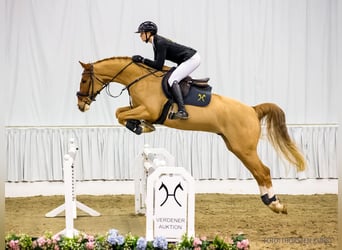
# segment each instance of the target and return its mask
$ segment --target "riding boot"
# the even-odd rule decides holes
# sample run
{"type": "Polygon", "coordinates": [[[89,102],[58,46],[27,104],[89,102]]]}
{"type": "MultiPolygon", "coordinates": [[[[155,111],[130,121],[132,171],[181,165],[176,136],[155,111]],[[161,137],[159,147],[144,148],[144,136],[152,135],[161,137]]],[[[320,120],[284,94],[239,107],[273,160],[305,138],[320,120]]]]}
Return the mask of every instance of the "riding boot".
{"type": "Polygon", "coordinates": [[[185,109],[183,98],[180,87],[177,81],[174,81],[172,85],[171,90],[173,96],[175,100],[178,105],[178,112],[173,115],[174,119],[184,119],[182,120],[188,119],[188,114],[185,109]]]}

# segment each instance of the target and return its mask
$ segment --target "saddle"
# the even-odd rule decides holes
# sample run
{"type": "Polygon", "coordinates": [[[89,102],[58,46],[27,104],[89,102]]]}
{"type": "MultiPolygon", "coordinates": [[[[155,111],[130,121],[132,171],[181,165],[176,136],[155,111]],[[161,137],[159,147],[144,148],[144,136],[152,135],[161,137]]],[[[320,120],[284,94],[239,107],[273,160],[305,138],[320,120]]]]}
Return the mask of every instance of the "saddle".
{"type": "MultiPolygon", "coordinates": [[[[211,93],[212,87],[208,84],[209,78],[198,79],[194,79],[188,76],[182,80],[179,84],[181,89],[184,101],[184,104],[188,105],[199,106],[207,106],[211,99],[211,93]]],[[[174,99],[173,98],[168,80],[171,74],[175,70],[175,66],[166,73],[162,80],[162,88],[166,97],[170,100],[174,99]]]]}

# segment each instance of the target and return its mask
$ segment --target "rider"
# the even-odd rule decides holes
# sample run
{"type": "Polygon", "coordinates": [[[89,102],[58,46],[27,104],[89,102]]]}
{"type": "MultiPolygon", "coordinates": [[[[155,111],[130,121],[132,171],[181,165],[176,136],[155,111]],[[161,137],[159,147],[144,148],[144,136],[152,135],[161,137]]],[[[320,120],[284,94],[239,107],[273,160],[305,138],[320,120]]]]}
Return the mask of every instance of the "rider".
{"type": "Polygon", "coordinates": [[[144,42],[148,43],[148,42],[152,43],[154,52],[154,61],[138,55],[133,56],[132,59],[135,62],[140,62],[156,69],[161,70],[166,59],[177,64],[177,67],[170,76],[167,83],[170,85],[172,94],[178,106],[178,112],[173,116],[177,119],[188,119],[188,113],[186,112],[182,95],[179,84],[179,82],[195,70],[200,64],[200,57],[196,50],[186,46],[176,43],[157,34],[158,29],[156,24],[150,21],[145,21],[139,25],[138,30],[134,33],[140,33],[140,37],[144,42]]]}

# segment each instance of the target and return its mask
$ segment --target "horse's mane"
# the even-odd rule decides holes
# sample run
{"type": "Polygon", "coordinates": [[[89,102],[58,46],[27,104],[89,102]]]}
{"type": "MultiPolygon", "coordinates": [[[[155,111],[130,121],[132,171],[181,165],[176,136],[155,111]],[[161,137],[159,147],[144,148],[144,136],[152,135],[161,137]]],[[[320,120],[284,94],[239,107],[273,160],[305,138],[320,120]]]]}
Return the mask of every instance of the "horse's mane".
{"type": "Polygon", "coordinates": [[[121,60],[119,59],[127,60],[127,59],[131,60],[131,57],[125,56],[116,56],[114,57],[106,58],[99,60],[95,62],[94,63],[94,64],[103,62],[105,61],[118,59],[121,60]]]}
{"type": "MultiPolygon", "coordinates": [[[[112,60],[132,60],[132,58],[127,56],[113,56],[115,57],[106,58],[99,60],[93,63],[94,64],[96,64],[112,60]]],[[[149,70],[154,69],[146,65],[141,65],[137,64],[137,65],[146,69],[149,70]]],[[[164,65],[162,70],[160,71],[163,72],[167,71],[171,68],[168,66],[164,65]]]]}

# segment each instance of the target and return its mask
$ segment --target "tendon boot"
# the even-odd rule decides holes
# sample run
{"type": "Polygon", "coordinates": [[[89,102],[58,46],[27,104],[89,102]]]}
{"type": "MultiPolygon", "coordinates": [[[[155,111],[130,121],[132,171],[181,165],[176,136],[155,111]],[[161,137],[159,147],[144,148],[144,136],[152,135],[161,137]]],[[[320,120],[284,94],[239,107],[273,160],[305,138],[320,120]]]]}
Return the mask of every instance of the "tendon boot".
{"type": "Polygon", "coordinates": [[[175,100],[178,105],[178,112],[173,115],[173,119],[180,119],[184,120],[188,119],[188,114],[185,109],[183,98],[180,87],[177,81],[174,81],[172,85],[171,90],[173,96],[175,100]]]}
{"type": "Polygon", "coordinates": [[[126,127],[130,130],[138,135],[140,135],[142,132],[142,127],[140,126],[141,122],[138,120],[130,119],[126,121],[126,127]]]}

